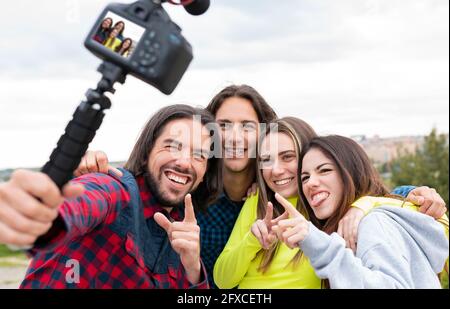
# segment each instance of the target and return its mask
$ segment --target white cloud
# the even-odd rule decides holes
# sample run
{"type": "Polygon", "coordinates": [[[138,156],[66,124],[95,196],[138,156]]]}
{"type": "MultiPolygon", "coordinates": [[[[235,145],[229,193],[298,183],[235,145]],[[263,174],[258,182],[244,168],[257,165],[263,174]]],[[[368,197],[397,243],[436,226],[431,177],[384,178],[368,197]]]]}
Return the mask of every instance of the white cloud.
{"type": "MultiPolygon", "coordinates": [[[[183,28],[183,35],[193,44],[195,59],[172,96],[164,96],[155,89],[129,76],[125,86],[119,86],[104,122],[91,148],[105,150],[113,160],[126,159],[141,128],[149,116],[160,107],[175,103],[205,105],[218,90],[231,83],[247,83],[257,88],[281,116],[292,115],[300,117],[311,123],[318,132],[350,135],[361,134],[386,136],[427,134],[434,125],[441,132],[448,132],[449,122],[449,9],[448,0],[299,0],[267,1],[212,0],[211,7],[205,15],[196,17],[187,14],[179,7],[165,6],[174,21],[183,28]]],[[[83,47],[83,40],[108,0],[87,0],[43,1],[19,0],[5,5],[0,13],[3,29],[0,44],[0,141],[3,146],[0,155],[0,167],[35,166],[44,163],[87,88],[95,86],[99,77],[95,70],[100,61],[83,47]]]]}

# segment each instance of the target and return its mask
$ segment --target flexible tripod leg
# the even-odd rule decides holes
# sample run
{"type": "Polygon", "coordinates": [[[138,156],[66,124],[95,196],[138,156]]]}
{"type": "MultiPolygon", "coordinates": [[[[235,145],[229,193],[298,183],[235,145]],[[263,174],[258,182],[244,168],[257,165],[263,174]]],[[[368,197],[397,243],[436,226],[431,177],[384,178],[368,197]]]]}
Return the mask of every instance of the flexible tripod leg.
{"type": "MultiPolygon", "coordinates": [[[[104,62],[98,67],[98,71],[102,74],[102,78],[98,84],[95,90],[89,89],[86,95],[87,101],[81,103],[77,108],[72,119],[66,127],[65,132],[60,138],[48,161],[43,167],[41,171],[49,176],[60,189],[72,178],[74,171],[78,166],[89,145],[101,124],[104,116],[104,110],[111,107],[111,102],[103,93],[108,92],[115,93],[113,86],[115,82],[125,83],[126,75],[120,67],[108,62],[104,62]]],[[[30,249],[32,246],[19,246],[7,245],[13,251],[30,249]]]]}
{"type": "Polygon", "coordinates": [[[124,83],[126,75],[120,67],[108,62],[104,62],[99,66],[98,71],[102,73],[102,78],[98,85],[96,90],[91,89],[86,93],[87,101],[80,104],[73,115],[72,119],[67,126],[64,133],[60,138],[48,161],[41,170],[52,179],[60,189],[72,178],[74,171],[78,166],[89,145],[101,124],[104,116],[104,110],[110,108],[111,104],[110,99],[103,94],[106,92],[114,92],[113,84],[116,82],[124,83]]]}
{"type": "Polygon", "coordinates": [[[74,114],[72,119],[67,126],[64,133],[60,138],[55,149],[53,151],[48,162],[43,166],[42,171],[50,177],[57,185],[60,189],[72,178],[73,172],[78,166],[90,143],[94,137],[97,130],[101,125],[104,115],[103,110],[97,110],[92,107],[94,106],[84,102],[79,105],[74,114]]]}

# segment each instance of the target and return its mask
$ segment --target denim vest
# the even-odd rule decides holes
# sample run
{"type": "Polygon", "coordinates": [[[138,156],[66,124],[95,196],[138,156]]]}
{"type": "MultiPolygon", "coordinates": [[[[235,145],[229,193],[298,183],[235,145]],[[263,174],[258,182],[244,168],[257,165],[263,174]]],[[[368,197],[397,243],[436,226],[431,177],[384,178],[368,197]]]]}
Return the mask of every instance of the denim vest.
{"type": "Polygon", "coordinates": [[[169,265],[174,269],[178,269],[180,262],[180,257],[172,248],[166,231],[157,224],[153,218],[145,219],[143,203],[140,194],[138,185],[133,175],[127,170],[120,168],[123,175],[119,180],[124,186],[130,195],[130,200],[129,205],[123,208],[115,221],[110,226],[111,230],[119,235],[121,238],[126,239],[126,251],[137,260],[141,267],[144,266],[154,274],[163,274],[176,275],[169,273],[169,265]]]}

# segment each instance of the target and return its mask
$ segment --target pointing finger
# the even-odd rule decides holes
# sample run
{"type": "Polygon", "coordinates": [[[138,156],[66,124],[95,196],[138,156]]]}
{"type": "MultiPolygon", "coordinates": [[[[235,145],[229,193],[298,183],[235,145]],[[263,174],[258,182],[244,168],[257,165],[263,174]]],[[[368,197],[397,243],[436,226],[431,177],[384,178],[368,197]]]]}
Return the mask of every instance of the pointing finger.
{"type": "Polygon", "coordinates": [[[268,202],[266,210],[266,214],[264,218],[264,222],[265,222],[267,226],[268,226],[272,225],[270,224],[273,217],[273,204],[270,202],[268,202]]]}
{"type": "Polygon", "coordinates": [[[184,222],[196,223],[197,222],[196,219],[192,202],[191,194],[187,194],[185,197],[185,213],[184,222]]]}
{"type": "Polygon", "coordinates": [[[296,217],[301,216],[301,215],[293,205],[279,194],[277,193],[276,192],[275,197],[279,203],[283,206],[291,217],[296,217]]]}

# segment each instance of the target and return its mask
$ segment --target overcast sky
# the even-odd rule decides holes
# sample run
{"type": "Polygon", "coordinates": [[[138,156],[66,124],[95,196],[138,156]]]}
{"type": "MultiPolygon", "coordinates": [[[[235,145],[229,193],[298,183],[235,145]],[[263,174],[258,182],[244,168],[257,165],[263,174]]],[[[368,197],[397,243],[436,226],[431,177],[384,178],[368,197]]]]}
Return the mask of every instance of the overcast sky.
{"type": "MultiPolygon", "coordinates": [[[[256,88],[281,116],[297,116],[308,122],[321,134],[337,133],[348,136],[364,134],[370,136],[427,135],[434,126],[441,132],[449,131],[449,0],[211,0],[210,10],[202,16],[190,16],[180,7],[164,4],[166,9],[176,23],[183,28],[183,34],[194,47],[194,59],[173,95],[165,96],[149,85],[130,77],[124,86],[119,85],[103,124],[90,148],[106,150],[111,160],[123,160],[127,158],[142,127],[150,115],[163,106],[178,103],[205,106],[215,93],[231,83],[248,84],[256,88]]],[[[66,124],[88,88],[95,86],[99,78],[96,69],[100,61],[83,47],[84,39],[108,0],[16,0],[4,3],[0,11],[2,30],[0,49],[0,168],[39,166],[46,162],[66,124]]]]}

